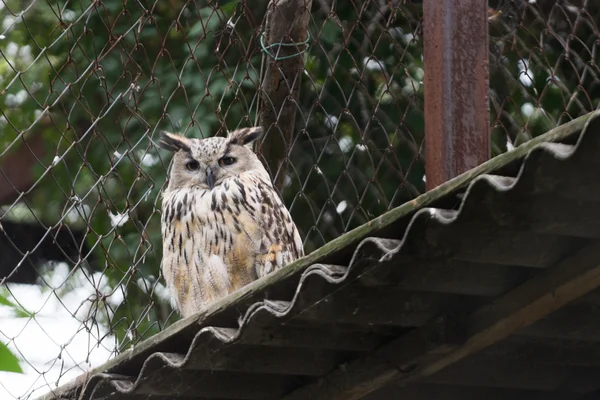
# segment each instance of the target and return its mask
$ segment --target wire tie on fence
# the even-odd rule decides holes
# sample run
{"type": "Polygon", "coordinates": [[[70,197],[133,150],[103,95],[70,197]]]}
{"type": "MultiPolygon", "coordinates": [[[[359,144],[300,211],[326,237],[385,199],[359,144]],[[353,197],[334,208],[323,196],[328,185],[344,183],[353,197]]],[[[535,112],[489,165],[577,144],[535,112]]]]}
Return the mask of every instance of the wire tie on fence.
{"type": "Polygon", "coordinates": [[[305,53],[309,49],[311,39],[310,32],[307,32],[307,38],[303,42],[287,43],[278,42],[269,45],[265,45],[264,38],[265,32],[260,33],[260,43],[262,51],[268,55],[276,61],[279,61],[299,56],[305,53]],[[304,46],[304,49],[293,54],[284,56],[278,56],[277,54],[273,54],[270,50],[276,46],[285,47],[293,47],[304,46]]]}

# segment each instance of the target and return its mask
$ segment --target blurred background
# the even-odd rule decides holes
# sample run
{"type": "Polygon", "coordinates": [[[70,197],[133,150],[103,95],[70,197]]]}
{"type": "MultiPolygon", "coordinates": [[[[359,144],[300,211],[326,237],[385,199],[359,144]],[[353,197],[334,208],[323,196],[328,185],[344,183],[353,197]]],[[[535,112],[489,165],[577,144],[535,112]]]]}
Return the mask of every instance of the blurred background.
{"type": "MultiPolygon", "coordinates": [[[[269,78],[266,66],[275,51],[260,40],[265,24],[268,0],[192,1],[0,0],[0,399],[35,397],[120,353],[176,321],[180,317],[172,311],[161,275],[160,192],[164,187],[170,155],[154,145],[161,129],[195,137],[223,135],[224,131],[257,124],[265,105],[259,94],[260,83],[269,78]]],[[[383,0],[313,0],[308,27],[308,46],[292,56],[302,60],[305,68],[299,87],[293,137],[283,140],[281,131],[270,128],[258,149],[299,229],[308,252],[425,191],[422,6],[419,1],[383,0]],[[285,143],[265,157],[265,150],[273,143],[285,143]]],[[[489,1],[491,149],[493,157],[572,119],[598,108],[600,97],[600,3],[589,1],[489,1]]]]}

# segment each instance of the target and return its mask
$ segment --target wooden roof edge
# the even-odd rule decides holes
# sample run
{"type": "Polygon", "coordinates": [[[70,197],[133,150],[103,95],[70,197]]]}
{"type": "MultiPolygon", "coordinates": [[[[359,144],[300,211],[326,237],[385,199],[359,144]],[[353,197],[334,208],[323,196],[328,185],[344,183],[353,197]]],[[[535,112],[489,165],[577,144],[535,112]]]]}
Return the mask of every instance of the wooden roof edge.
{"type": "Polygon", "coordinates": [[[500,155],[479,166],[474,168],[402,205],[344,234],[304,257],[254,282],[213,304],[207,309],[175,323],[161,332],[147,339],[103,364],[86,372],[73,380],[53,390],[39,399],[47,400],[64,396],[86,386],[95,376],[114,369],[119,365],[130,361],[135,358],[147,356],[152,353],[152,349],[188,329],[200,329],[205,321],[227,309],[241,306],[256,295],[274,284],[299,273],[328,256],[358,242],[377,230],[386,227],[401,218],[408,216],[442,198],[466,188],[476,177],[498,170],[526,157],[531,150],[543,143],[565,141],[586,130],[592,121],[599,121],[600,111],[594,111],[555,128],[537,137],[506,153],[500,155]]]}
{"type": "Polygon", "coordinates": [[[405,384],[435,373],[506,338],[520,329],[541,319],[575,299],[600,287],[600,256],[595,243],[584,248],[489,304],[482,307],[463,319],[453,316],[444,316],[393,340],[365,356],[351,362],[308,385],[302,387],[286,396],[286,400],[308,399],[321,400],[357,400],[388,383],[405,384]]]}

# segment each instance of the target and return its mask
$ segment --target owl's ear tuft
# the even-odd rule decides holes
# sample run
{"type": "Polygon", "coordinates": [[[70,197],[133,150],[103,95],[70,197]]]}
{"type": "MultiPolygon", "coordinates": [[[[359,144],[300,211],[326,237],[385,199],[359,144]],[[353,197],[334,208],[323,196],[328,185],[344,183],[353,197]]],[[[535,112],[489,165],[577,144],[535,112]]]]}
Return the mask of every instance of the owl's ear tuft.
{"type": "Polygon", "coordinates": [[[262,135],[264,131],[263,127],[258,126],[258,127],[243,128],[230,132],[227,137],[230,143],[238,145],[249,145],[258,139],[262,135]]]}
{"type": "Polygon", "coordinates": [[[186,152],[191,152],[190,144],[190,140],[183,136],[171,133],[165,131],[161,131],[159,141],[159,146],[164,149],[175,152],[182,150],[186,152]]]}

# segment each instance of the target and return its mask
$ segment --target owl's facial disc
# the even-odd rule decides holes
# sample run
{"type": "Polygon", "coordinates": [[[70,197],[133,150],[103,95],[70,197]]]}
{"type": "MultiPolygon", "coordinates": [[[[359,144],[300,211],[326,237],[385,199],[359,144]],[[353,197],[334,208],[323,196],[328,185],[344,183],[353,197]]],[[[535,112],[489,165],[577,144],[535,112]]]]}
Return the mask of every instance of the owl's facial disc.
{"type": "Polygon", "coordinates": [[[169,177],[169,189],[188,188],[197,188],[203,190],[213,190],[228,180],[249,173],[269,175],[256,155],[252,150],[251,146],[254,141],[259,138],[263,131],[263,127],[241,128],[230,132],[226,138],[220,137],[211,137],[203,139],[192,139],[179,135],[162,131],[158,145],[174,153],[174,158],[169,177]]]}

